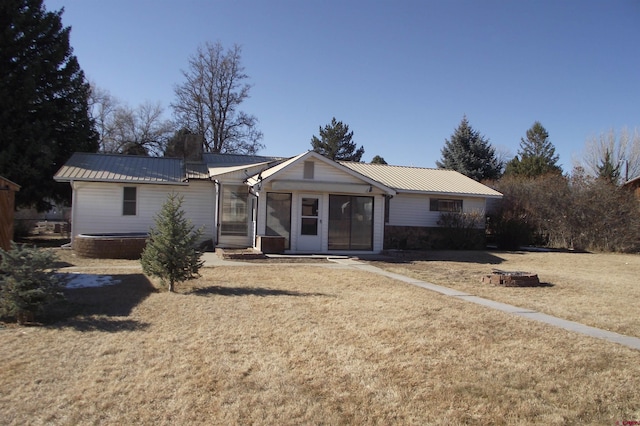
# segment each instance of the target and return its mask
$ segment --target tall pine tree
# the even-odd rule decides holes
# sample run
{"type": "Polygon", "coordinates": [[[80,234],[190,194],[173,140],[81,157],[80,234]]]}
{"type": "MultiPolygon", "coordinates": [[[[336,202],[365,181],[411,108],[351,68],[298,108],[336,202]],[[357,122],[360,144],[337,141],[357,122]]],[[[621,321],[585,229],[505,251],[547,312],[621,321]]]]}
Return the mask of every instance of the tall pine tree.
{"type": "Polygon", "coordinates": [[[98,140],[88,110],[89,86],[69,43],[70,27],[63,27],[61,19],[62,11],[50,12],[45,9],[42,0],[3,0],[0,5],[0,172],[9,179],[21,185],[21,189],[16,196],[16,205],[21,206],[34,206],[40,210],[46,210],[50,205],[49,200],[57,201],[70,200],[69,186],[56,184],[51,177],[74,151],[98,151],[98,140]]]}
{"type": "Polygon", "coordinates": [[[186,217],[182,208],[183,198],[171,192],[155,220],[155,227],[151,229],[147,244],[141,256],[141,263],[143,270],[146,274],[160,278],[164,285],[168,285],[168,290],[173,293],[175,284],[196,276],[203,263],[200,259],[201,255],[196,246],[202,234],[202,229],[195,230],[194,227],[186,217]]]}
{"type": "Polygon", "coordinates": [[[459,126],[457,127],[449,140],[445,140],[445,146],[441,149],[442,159],[436,162],[437,168],[449,169],[457,171],[477,181],[481,181],[487,179],[496,179],[500,177],[502,168],[502,164],[496,156],[495,150],[491,145],[488,140],[477,131],[471,127],[466,116],[464,116],[459,126]]]}
{"type": "Polygon", "coordinates": [[[329,125],[319,129],[320,138],[313,136],[311,142],[313,151],[317,152],[326,157],[336,161],[348,161],[359,162],[364,152],[364,147],[357,148],[356,142],[352,142],[353,135],[353,131],[349,132],[349,126],[339,121],[334,117],[329,125]]]}
{"type": "Polygon", "coordinates": [[[549,134],[540,122],[536,121],[526,133],[526,139],[521,137],[520,148],[517,155],[514,159],[507,163],[505,174],[522,176],[527,177],[536,177],[551,173],[556,174],[561,174],[563,170],[556,164],[559,158],[555,153],[555,148],[549,140],[549,134]]]}

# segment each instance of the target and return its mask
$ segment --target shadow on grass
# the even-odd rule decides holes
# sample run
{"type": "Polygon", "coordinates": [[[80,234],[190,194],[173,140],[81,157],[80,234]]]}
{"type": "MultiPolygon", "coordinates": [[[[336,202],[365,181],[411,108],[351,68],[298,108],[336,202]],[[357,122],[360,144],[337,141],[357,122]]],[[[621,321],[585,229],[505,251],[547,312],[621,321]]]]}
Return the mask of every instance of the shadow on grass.
{"type": "Polygon", "coordinates": [[[94,287],[77,288],[65,290],[66,300],[51,307],[48,311],[46,318],[46,325],[54,328],[71,327],[81,331],[101,331],[112,332],[138,330],[146,327],[149,325],[138,321],[122,318],[129,316],[134,308],[142,302],[152,293],[157,292],[155,288],[143,274],[109,275],[117,284],[94,287]]]}
{"type": "Polygon", "coordinates": [[[192,294],[200,296],[257,296],[261,297],[278,296],[308,297],[311,296],[329,296],[328,294],[320,293],[314,293],[300,292],[259,287],[233,287],[211,286],[202,288],[195,289],[185,294],[192,294]]]}
{"type": "Polygon", "coordinates": [[[149,327],[149,324],[134,320],[125,320],[107,317],[98,317],[92,316],[90,317],[76,317],[68,319],[63,323],[57,325],[67,328],[72,328],[78,331],[84,332],[95,331],[99,331],[112,333],[124,331],[130,331],[143,330],[149,327]]]}
{"type": "Polygon", "coordinates": [[[52,265],[54,269],[58,269],[70,267],[76,266],[72,264],[65,261],[57,260],[56,260],[52,265]]]}
{"type": "Polygon", "coordinates": [[[409,263],[423,261],[443,261],[472,263],[496,265],[501,264],[505,260],[495,254],[484,250],[430,250],[426,251],[412,250],[400,250],[396,251],[389,251],[386,255],[368,256],[363,256],[362,259],[373,262],[400,263],[409,263]]]}
{"type": "Polygon", "coordinates": [[[20,237],[16,238],[16,243],[25,244],[29,246],[34,246],[40,248],[57,248],[62,246],[62,245],[70,243],[70,238],[61,236],[58,234],[47,236],[38,236],[20,237]]]}

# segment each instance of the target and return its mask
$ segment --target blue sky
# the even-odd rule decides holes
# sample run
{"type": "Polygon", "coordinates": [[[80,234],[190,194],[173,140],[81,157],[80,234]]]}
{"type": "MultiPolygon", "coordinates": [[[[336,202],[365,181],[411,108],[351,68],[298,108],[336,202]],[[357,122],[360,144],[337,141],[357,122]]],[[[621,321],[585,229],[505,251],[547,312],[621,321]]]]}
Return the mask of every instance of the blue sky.
{"type": "Polygon", "coordinates": [[[265,155],[292,156],[310,149],[310,138],[335,117],[354,130],[354,142],[365,147],[364,162],[379,154],[390,164],[434,167],[442,148],[465,114],[473,127],[487,137],[497,150],[515,156],[521,138],[537,119],[546,127],[566,172],[571,170],[574,158],[579,158],[587,139],[612,130],[640,128],[640,0],[545,0],[517,1],[467,0],[440,1],[378,0],[363,1],[305,0],[203,1],[189,0],[44,0],[48,11],[64,7],[63,24],[72,27],[71,45],[88,78],[133,108],[144,101],[160,101],[170,118],[175,85],[183,82],[181,73],[198,46],[208,41],[242,45],[242,61],[253,89],[241,109],[258,118],[260,130],[264,133],[265,155]]]}

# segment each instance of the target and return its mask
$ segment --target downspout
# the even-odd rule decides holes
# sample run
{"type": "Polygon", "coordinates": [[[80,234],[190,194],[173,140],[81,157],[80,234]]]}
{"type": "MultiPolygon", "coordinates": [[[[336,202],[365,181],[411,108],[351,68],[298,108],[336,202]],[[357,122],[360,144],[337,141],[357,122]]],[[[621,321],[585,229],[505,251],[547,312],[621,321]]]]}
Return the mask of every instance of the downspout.
{"type": "Polygon", "coordinates": [[[70,184],[72,188],[72,199],[71,218],[70,231],[69,229],[70,235],[70,245],[72,249],[75,238],[74,225],[75,223],[77,199],[77,191],[75,183],[71,178],[70,184]]]}
{"type": "Polygon", "coordinates": [[[221,187],[220,182],[216,179],[214,179],[215,189],[216,208],[215,210],[214,225],[215,229],[214,238],[214,251],[217,246],[219,241],[220,225],[219,221],[220,215],[220,209],[221,193],[220,189],[221,187]]]}
{"type": "Polygon", "coordinates": [[[249,186],[248,190],[249,198],[250,196],[252,201],[251,204],[251,225],[252,223],[251,230],[251,243],[252,247],[256,247],[257,239],[258,215],[258,208],[259,198],[258,193],[255,192],[252,186],[249,186]]]}
{"type": "MultiPolygon", "coordinates": [[[[258,177],[259,181],[254,185],[248,185],[248,191],[249,195],[254,197],[252,204],[252,233],[251,237],[252,245],[254,248],[257,246],[258,226],[258,220],[259,204],[260,200],[259,193],[262,188],[262,172],[267,169],[259,171],[258,177]]],[[[247,180],[245,180],[245,184],[248,184],[247,180]]]]}

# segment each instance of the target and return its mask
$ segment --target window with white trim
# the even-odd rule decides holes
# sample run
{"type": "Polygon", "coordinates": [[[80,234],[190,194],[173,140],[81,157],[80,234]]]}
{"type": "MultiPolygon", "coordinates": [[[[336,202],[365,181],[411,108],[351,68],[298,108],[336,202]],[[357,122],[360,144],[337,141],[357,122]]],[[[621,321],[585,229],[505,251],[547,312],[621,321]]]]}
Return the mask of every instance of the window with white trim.
{"type": "Polygon", "coordinates": [[[137,213],[137,187],[123,187],[123,216],[135,216],[137,213]]]}

